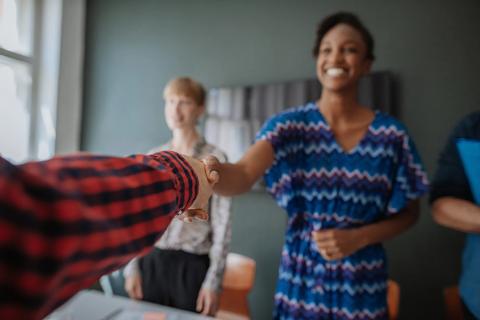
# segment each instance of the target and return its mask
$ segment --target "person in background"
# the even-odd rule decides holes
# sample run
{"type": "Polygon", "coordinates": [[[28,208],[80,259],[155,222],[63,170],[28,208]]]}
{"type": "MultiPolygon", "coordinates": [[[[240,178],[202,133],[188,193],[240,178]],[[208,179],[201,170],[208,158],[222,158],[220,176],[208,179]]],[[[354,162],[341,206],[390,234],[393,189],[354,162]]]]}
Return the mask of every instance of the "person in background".
{"type": "Polygon", "coordinates": [[[15,165],[0,157],[0,319],[41,319],[74,295],[78,290],[89,287],[102,275],[110,272],[125,264],[135,256],[146,253],[165,230],[176,213],[182,212],[188,220],[198,215],[205,219],[203,210],[212,192],[213,185],[218,179],[218,174],[207,173],[204,166],[200,161],[169,151],[149,155],[136,155],[124,158],[85,154],[56,157],[49,160],[15,165]]]}
{"type": "Polygon", "coordinates": [[[320,100],[287,110],[269,119],[257,135],[256,141],[236,164],[219,164],[212,159],[208,167],[219,171],[221,178],[214,191],[221,194],[233,195],[245,192],[264,174],[266,185],[280,207],[287,211],[288,220],[275,298],[274,319],[388,319],[386,296],[388,274],[385,253],[382,242],[401,234],[416,222],[419,212],[419,198],[428,191],[428,181],[417,150],[404,125],[390,116],[359,104],[357,91],[359,79],[369,72],[374,59],[372,35],[354,14],[341,12],[325,18],[319,25],[313,50],[318,78],[323,88],[320,100]]]}
{"type": "Polygon", "coordinates": [[[462,268],[459,285],[460,293],[464,309],[465,319],[480,319],[480,204],[474,202],[473,195],[462,164],[456,144],[459,139],[466,139],[480,141],[480,110],[468,115],[460,121],[451,134],[439,158],[437,170],[432,185],[430,199],[433,217],[436,222],[446,227],[466,233],[466,239],[463,253],[462,268]]]}
{"type": "MultiPolygon", "coordinates": [[[[231,238],[231,198],[213,195],[209,207],[210,221],[195,220],[189,224],[174,220],[149,254],[131,261],[124,271],[126,280],[125,288],[130,297],[192,311],[200,312],[206,315],[214,315],[217,310],[219,294],[221,289],[226,258],[231,238]]],[[[171,141],[150,151],[172,150],[198,158],[208,155],[214,155],[223,162],[227,158],[218,148],[207,143],[196,129],[197,122],[205,111],[206,91],[200,83],[190,78],[182,77],[171,80],[164,89],[165,109],[165,118],[173,136],[171,141]]]]}

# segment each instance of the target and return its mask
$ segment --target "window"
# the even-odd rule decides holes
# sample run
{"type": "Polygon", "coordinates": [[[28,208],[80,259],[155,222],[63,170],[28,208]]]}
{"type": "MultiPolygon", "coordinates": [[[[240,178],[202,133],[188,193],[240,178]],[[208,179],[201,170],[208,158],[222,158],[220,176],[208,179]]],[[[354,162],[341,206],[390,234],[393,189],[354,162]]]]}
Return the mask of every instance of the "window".
{"type": "Polygon", "coordinates": [[[0,154],[11,161],[18,162],[24,161],[31,157],[32,115],[32,86],[33,62],[34,0],[0,0],[0,154]]]}
{"type": "Polygon", "coordinates": [[[33,159],[46,159],[57,153],[77,151],[79,146],[82,83],[84,24],[85,0],[0,0],[0,154],[12,162],[22,162],[33,159]]]}

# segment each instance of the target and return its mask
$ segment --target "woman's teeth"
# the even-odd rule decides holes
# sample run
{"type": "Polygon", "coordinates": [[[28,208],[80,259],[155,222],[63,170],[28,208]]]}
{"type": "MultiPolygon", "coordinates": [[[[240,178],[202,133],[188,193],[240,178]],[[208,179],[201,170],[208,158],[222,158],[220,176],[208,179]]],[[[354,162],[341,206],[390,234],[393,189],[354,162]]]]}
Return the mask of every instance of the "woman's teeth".
{"type": "Polygon", "coordinates": [[[326,70],[326,74],[329,76],[333,76],[333,77],[342,75],[346,73],[346,71],[344,69],[340,68],[330,68],[326,70]]]}

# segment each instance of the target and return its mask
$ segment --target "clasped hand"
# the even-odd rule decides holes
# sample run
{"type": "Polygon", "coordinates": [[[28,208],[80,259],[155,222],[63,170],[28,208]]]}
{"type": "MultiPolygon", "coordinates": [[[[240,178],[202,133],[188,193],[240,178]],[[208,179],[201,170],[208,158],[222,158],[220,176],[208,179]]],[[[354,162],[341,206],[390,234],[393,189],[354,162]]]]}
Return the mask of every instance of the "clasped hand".
{"type": "Polygon", "coordinates": [[[348,256],[361,249],[364,245],[358,230],[354,229],[327,229],[329,230],[313,231],[312,236],[322,257],[326,260],[337,260],[348,256]]]}
{"type": "Polygon", "coordinates": [[[191,222],[193,218],[197,218],[201,220],[208,220],[209,215],[207,210],[209,198],[210,198],[213,192],[213,187],[220,179],[218,171],[213,168],[208,167],[208,161],[218,162],[218,159],[210,155],[206,160],[201,161],[192,157],[187,156],[183,156],[191,166],[198,178],[199,184],[198,195],[190,207],[186,210],[180,213],[177,217],[186,222],[191,222]]]}

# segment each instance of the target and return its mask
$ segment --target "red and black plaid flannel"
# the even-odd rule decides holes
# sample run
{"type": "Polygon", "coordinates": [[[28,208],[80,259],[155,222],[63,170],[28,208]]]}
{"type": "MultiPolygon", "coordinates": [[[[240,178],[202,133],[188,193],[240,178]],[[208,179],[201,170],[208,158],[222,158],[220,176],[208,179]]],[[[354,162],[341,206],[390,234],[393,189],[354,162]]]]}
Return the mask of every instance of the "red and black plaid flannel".
{"type": "Polygon", "coordinates": [[[173,152],[165,151],[150,156],[139,155],[123,158],[83,154],[59,157],[41,162],[33,162],[15,166],[0,157],[0,319],[39,319],[63,303],[79,290],[92,285],[101,275],[117,269],[139,254],[145,254],[165,230],[176,212],[189,207],[197,195],[199,186],[198,179],[192,168],[183,157],[173,152]]]}

